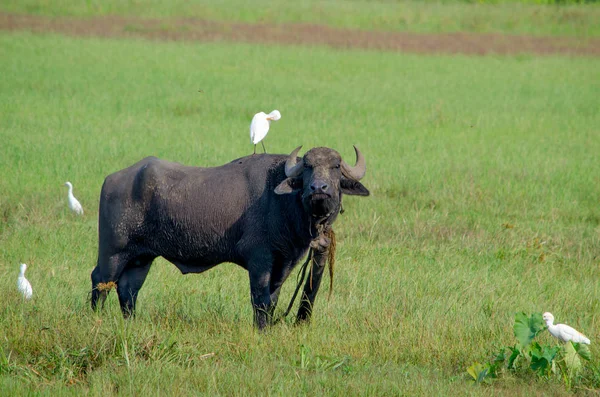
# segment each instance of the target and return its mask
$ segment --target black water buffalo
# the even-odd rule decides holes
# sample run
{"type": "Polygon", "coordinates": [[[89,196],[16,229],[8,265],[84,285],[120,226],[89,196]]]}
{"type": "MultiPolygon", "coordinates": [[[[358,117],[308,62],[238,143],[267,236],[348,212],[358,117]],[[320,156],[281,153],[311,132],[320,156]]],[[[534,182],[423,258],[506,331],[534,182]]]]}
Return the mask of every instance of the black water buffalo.
{"type": "Polygon", "coordinates": [[[123,315],[127,317],[133,313],[138,293],[144,282],[153,259],[160,256],[176,265],[183,274],[203,272],[222,262],[235,263],[248,270],[255,323],[261,330],[268,324],[276,304],[281,286],[299,260],[308,252],[309,246],[315,248],[313,269],[304,289],[296,321],[308,320],[319,288],[330,244],[323,234],[335,220],[341,208],[342,194],[366,196],[370,193],[359,181],[364,175],[366,168],[363,156],[356,147],[356,164],[350,167],[335,150],[319,147],[306,152],[302,159],[297,158],[300,146],[288,156],[267,154],[251,155],[214,168],[190,167],[150,157],[107,177],[102,187],[99,211],[99,248],[97,265],[92,273],[92,308],[96,309],[99,298],[103,305],[108,292],[106,286],[115,283],[123,315]]]}

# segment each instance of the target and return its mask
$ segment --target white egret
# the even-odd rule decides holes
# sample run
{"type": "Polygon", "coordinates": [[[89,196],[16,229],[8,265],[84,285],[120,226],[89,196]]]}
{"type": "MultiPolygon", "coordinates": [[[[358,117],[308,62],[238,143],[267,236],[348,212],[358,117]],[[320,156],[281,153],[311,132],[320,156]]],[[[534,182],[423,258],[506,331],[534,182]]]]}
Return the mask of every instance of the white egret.
{"type": "Polygon", "coordinates": [[[83,215],[83,210],[82,206],[78,200],[74,197],[73,192],[73,187],[71,183],[69,182],[65,182],[67,183],[63,184],[69,188],[68,193],[68,205],[70,209],[78,215],[83,215]]]}
{"type": "Polygon", "coordinates": [[[254,115],[251,124],[250,129],[250,133],[251,141],[254,145],[254,154],[256,154],[256,146],[260,141],[266,154],[266,150],[264,144],[262,141],[266,136],[269,130],[271,120],[272,121],[276,121],[280,119],[282,114],[277,110],[273,110],[271,113],[267,114],[260,112],[254,115]]]}
{"type": "Polygon", "coordinates": [[[552,336],[564,342],[571,341],[577,343],[590,344],[590,340],[584,335],[578,331],[568,325],[562,324],[553,325],[554,317],[551,313],[547,312],[543,314],[543,319],[548,327],[548,330],[552,336]]]}
{"type": "Polygon", "coordinates": [[[26,264],[21,264],[20,267],[20,271],[17,282],[17,286],[19,291],[23,296],[26,299],[30,299],[32,296],[32,287],[30,283],[25,277],[25,273],[27,266],[26,264]]]}

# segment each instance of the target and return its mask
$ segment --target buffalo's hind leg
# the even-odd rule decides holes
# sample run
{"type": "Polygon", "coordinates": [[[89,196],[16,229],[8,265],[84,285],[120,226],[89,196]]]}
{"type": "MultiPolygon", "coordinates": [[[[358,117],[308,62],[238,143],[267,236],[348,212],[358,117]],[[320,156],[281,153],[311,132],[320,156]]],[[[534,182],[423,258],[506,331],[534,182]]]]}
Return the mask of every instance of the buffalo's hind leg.
{"type": "Polygon", "coordinates": [[[117,282],[117,292],[119,299],[121,309],[124,317],[127,318],[134,314],[138,293],[142,286],[146,278],[152,263],[155,257],[139,257],[127,263],[128,264],[121,274],[117,282]]]}

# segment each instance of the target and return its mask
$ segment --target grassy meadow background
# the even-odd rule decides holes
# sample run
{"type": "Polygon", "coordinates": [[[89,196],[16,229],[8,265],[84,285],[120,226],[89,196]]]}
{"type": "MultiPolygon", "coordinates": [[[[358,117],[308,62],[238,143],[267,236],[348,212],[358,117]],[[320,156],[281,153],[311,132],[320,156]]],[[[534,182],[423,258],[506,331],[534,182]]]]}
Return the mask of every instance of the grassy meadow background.
{"type": "MultiPolygon", "coordinates": [[[[0,41],[0,394],[93,395],[121,394],[302,395],[446,395],[450,393],[519,395],[567,393],[559,380],[506,376],[486,387],[469,385],[464,369],[475,361],[487,361],[499,347],[515,344],[512,329],[514,313],[552,311],[558,321],[574,326],[590,336],[593,358],[575,384],[580,393],[600,388],[600,293],[598,282],[600,275],[600,62],[597,58],[515,56],[509,57],[430,56],[310,47],[285,47],[227,43],[173,43],[118,39],[85,39],[1,32],[0,41]],[[223,264],[201,275],[182,276],[173,265],[161,259],[156,260],[138,299],[138,318],[123,322],[115,293],[108,297],[106,312],[95,314],[89,308],[90,274],[96,262],[98,197],[104,177],[149,155],[197,166],[215,166],[252,152],[247,129],[254,112],[280,109],[283,118],[273,125],[265,144],[270,153],[288,153],[299,145],[333,147],[351,162],[355,143],[366,156],[368,170],[364,183],[373,193],[367,198],[345,198],[346,212],[337,220],[338,251],[332,300],[327,300],[328,275],[318,298],[312,325],[298,328],[285,321],[262,333],[253,330],[247,273],[233,264],[223,264]],[[28,263],[27,276],[34,288],[34,299],[24,303],[16,291],[18,264],[28,263]],[[86,212],[75,218],[66,208],[66,180],[70,180],[86,212]]],[[[283,288],[279,311],[286,307],[294,287],[295,271],[283,288]]]]}
{"type": "Polygon", "coordinates": [[[454,32],[458,31],[475,32],[565,36],[582,38],[600,37],[600,4],[590,1],[583,6],[579,0],[348,0],[256,0],[252,1],[238,0],[217,1],[209,0],[52,0],[1,0],[0,10],[38,15],[88,17],[102,15],[138,16],[152,18],[197,18],[207,20],[281,24],[296,23],[323,24],[336,27],[369,30],[426,32],[454,32]]]}

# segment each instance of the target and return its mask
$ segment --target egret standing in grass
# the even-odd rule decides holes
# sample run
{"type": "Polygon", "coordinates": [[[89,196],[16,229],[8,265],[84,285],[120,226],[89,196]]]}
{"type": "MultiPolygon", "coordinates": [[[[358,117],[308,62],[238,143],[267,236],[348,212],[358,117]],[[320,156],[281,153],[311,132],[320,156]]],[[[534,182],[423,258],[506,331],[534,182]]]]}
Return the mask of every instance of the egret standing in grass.
{"type": "Polygon", "coordinates": [[[28,266],[24,263],[20,265],[20,271],[17,282],[17,286],[19,291],[23,296],[26,299],[30,299],[32,296],[32,287],[30,283],[25,277],[25,272],[27,267],[28,266]]]}
{"type": "Polygon", "coordinates": [[[78,200],[74,197],[73,192],[73,187],[71,183],[69,182],[65,182],[67,183],[63,184],[69,188],[68,193],[68,205],[70,209],[78,215],[83,215],[83,210],[82,206],[78,200]]]}
{"type": "Polygon", "coordinates": [[[273,110],[271,113],[267,114],[260,112],[254,115],[251,124],[250,129],[250,133],[251,141],[254,145],[254,154],[256,154],[256,146],[260,141],[266,154],[266,150],[263,142],[262,141],[266,136],[269,130],[271,120],[272,121],[276,121],[280,119],[282,114],[277,110],[273,110]]]}
{"type": "Polygon", "coordinates": [[[590,340],[584,335],[578,331],[568,325],[562,324],[553,325],[554,317],[551,313],[547,312],[543,314],[543,319],[548,327],[550,334],[563,342],[571,341],[577,343],[590,344],[590,340]]]}

